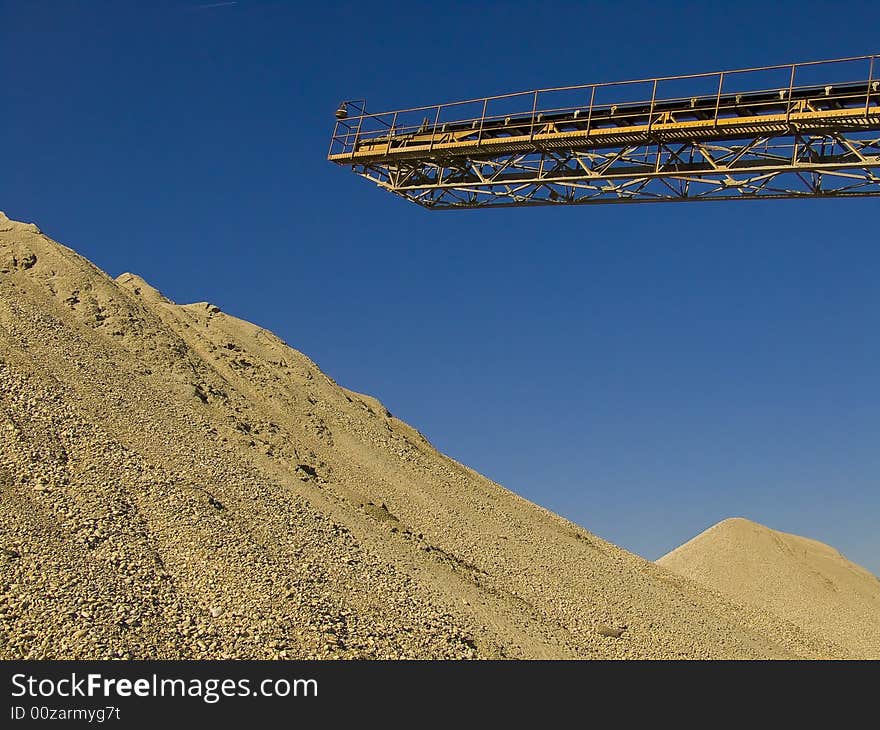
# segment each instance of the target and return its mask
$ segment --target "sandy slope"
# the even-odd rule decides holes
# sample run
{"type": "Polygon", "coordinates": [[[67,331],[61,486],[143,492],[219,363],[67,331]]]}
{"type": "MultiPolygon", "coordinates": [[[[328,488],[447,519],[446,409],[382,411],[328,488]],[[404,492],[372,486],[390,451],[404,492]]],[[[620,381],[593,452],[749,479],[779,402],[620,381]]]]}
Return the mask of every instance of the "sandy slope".
{"type": "Polygon", "coordinates": [[[843,646],[855,657],[880,659],[880,579],[844,557],[835,549],[820,542],[795,535],[779,532],[742,518],[731,518],[715,525],[657,561],[660,565],[720,591],[733,600],[786,617],[817,637],[829,639],[843,646]]]}
{"type": "Polygon", "coordinates": [[[0,218],[0,657],[657,657],[849,657],[840,636],[816,636],[763,609],[743,606],[597,538],[579,527],[517,496],[434,450],[417,431],[394,417],[375,399],[347,391],[268,331],[225,314],[210,304],[175,305],[136,276],[109,277],[35,228],[0,218]]]}

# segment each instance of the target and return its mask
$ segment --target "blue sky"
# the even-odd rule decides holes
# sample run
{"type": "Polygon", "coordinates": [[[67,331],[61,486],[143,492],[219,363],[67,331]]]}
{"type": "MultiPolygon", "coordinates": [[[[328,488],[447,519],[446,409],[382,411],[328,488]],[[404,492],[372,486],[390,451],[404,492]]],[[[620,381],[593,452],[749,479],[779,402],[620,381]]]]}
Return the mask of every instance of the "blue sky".
{"type": "Polygon", "coordinates": [[[325,160],[334,111],[342,98],[366,97],[372,110],[426,104],[539,87],[877,53],[874,2],[847,2],[846,12],[819,2],[661,3],[304,3],[240,0],[236,3],[0,0],[0,80],[3,90],[1,208],[14,218],[33,221],[113,275],[135,271],[178,302],[206,300],[273,330],[347,387],[375,395],[446,453],[618,544],[653,559],[722,518],[737,515],[828,542],[875,573],[880,573],[880,503],[879,290],[878,200],[784,201],[428,212],[392,196],[325,160]]]}

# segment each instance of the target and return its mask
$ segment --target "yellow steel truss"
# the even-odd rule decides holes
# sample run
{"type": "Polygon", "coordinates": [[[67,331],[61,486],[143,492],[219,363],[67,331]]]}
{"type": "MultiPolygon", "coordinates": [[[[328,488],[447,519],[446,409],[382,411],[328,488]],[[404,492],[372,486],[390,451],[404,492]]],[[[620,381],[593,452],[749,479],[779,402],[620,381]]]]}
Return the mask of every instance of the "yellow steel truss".
{"type": "Polygon", "coordinates": [[[398,195],[431,209],[495,207],[499,206],[729,199],[740,198],[880,195],[880,65],[874,55],[835,60],[631,81],[545,89],[368,115],[364,101],[345,101],[339,109],[328,158],[398,195]]]}

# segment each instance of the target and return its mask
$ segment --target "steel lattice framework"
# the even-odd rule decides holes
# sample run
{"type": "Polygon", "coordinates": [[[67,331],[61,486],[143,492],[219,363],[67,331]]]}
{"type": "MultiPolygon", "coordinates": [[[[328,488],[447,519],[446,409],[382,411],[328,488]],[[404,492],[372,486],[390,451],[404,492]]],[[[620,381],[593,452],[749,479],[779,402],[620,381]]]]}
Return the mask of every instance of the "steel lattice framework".
{"type": "Polygon", "coordinates": [[[612,83],[546,89],[367,115],[364,101],[347,101],[339,108],[328,158],[388,190],[430,209],[773,198],[880,196],[880,66],[875,56],[612,83]]]}

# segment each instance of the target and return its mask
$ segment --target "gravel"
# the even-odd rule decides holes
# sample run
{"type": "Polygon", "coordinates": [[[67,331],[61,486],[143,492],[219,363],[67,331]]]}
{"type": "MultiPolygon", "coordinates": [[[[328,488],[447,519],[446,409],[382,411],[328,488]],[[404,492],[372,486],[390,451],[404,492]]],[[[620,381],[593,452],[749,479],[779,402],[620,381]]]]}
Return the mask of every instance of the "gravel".
{"type": "Polygon", "coordinates": [[[34,227],[0,216],[0,568],[0,658],[372,658],[722,658],[847,657],[848,649],[761,608],[732,601],[720,593],[633,555],[501,487],[435,450],[418,431],[391,415],[378,400],[339,387],[310,360],[264,329],[235,318],[208,303],[177,306],[137,276],[125,274],[114,280],[34,227]],[[603,635],[601,627],[626,630],[615,636],[603,635]]]}

